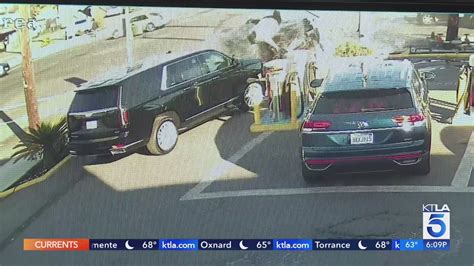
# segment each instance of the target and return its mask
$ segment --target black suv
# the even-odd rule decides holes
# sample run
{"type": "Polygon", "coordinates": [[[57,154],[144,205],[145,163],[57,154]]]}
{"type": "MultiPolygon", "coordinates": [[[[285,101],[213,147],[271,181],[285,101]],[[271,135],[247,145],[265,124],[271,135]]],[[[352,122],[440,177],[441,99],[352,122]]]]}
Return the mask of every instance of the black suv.
{"type": "Polygon", "coordinates": [[[69,143],[70,153],[74,155],[93,155],[120,154],[145,145],[150,154],[165,154],[171,151],[176,145],[179,131],[192,127],[217,115],[228,108],[237,107],[245,111],[249,108],[245,103],[243,95],[247,86],[247,79],[256,77],[262,72],[262,63],[259,59],[238,60],[214,50],[205,50],[146,67],[142,66],[123,75],[87,85],[84,89],[77,90],[68,113],[69,143]]]}
{"type": "Polygon", "coordinates": [[[415,174],[429,174],[430,168],[431,127],[428,92],[425,80],[434,78],[434,74],[430,72],[419,74],[410,61],[387,61],[368,63],[361,62],[353,63],[338,68],[336,73],[330,75],[320,84],[316,81],[311,82],[313,87],[321,85],[315,101],[305,117],[301,130],[302,144],[302,171],[304,179],[309,180],[315,176],[320,176],[328,172],[352,172],[382,170],[401,168],[415,174]]]}

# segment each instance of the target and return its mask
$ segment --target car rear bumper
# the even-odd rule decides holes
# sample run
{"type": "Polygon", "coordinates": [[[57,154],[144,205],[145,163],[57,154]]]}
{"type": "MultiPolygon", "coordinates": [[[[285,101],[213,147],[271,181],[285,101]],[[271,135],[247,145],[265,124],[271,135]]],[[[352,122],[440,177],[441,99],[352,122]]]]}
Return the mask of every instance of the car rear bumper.
{"type": "Polygon", "coordinates": [[[141,146],[143,142],[143,140],[136,141],[132,142],[127,142],[127,140],[123,138],[116,137],[114,138],[93,139],[89,140],[73,141],[68,142],[69,152],[72,155],[113,155],[122,154],[128,152],[141,146]]]}
{"type": "Polygon", "coordinates": [[[410,145],[404,147],[392,148],[369,149],[362,151],[340,151],[336,152],[318,151],[312,148],[303,148],[302,153],[302,159],[308,170],[322,172],[350,172],[378,170],[387,170],[401,168],[418,164],[424,159],[429,156],[429,149],[423,140],[415,141],[410,145]]]}

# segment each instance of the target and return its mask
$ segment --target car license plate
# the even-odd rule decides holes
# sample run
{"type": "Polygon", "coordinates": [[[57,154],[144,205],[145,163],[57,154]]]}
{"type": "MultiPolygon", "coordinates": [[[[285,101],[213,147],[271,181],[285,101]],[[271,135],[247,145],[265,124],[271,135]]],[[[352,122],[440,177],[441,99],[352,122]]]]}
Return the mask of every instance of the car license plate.
{"type": "Polygon", "coordinates": [[[373,144],[373,133],[355,133],[350,135],[351,140],[351,144],[373,144]]]}
{"type": "Polygon", "coordinates": [[[97,127],[97,121],[95,120],[91,121],[86,121],[86,129],[96,129],[97,127]]]}

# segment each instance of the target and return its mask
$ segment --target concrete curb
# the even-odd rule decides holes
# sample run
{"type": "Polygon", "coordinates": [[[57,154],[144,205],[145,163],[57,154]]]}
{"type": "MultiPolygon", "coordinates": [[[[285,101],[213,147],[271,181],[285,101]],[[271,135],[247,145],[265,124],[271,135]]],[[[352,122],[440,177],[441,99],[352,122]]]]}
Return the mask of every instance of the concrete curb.
{"type": "Polygon", "coordinates": [[[0,192],[0,199],[6,198],[14,193],[22,190],[29,187],[41,182],[42,182],[47,179],[51,176],[57,171],[62,168],[62,166],[71,159],[71,155],[68,155],[62,160],[42,176],[34,179],[12,188],[2,192],[0,192]]]}
{"type": "Polygon", "coordinates": [[[437,53],[427,54],[412,54],[403,53],[399,54],[393,54],[388,56],[388,59],[392,60],[411,59],[424,59],[441,60],[445,59],[446,60],[456,60],[454,59],[463,60],[468,60],[471,53],[441,53],[435,54],[437,53]]]}

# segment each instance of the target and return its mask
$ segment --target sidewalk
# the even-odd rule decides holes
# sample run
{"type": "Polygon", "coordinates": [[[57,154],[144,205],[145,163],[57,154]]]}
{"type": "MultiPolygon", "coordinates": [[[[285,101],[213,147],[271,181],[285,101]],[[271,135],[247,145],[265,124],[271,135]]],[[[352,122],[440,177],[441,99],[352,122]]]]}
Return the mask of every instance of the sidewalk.
{"type": "Polygon", "coordinates": [[[40,183],[13,194],[0,200],[0,211],[2,219],[0,219],[0,250],[14,238],[17,230],[28,224],[34,216],[39,214],[43,207],[49,204],[60,197],[65,193],[76,183],[81,180],[81,176],[83,173],[81,161],[77,159],[75,160],[65,160],[45,175],[51,176],[49,178],[40,183]]]}

